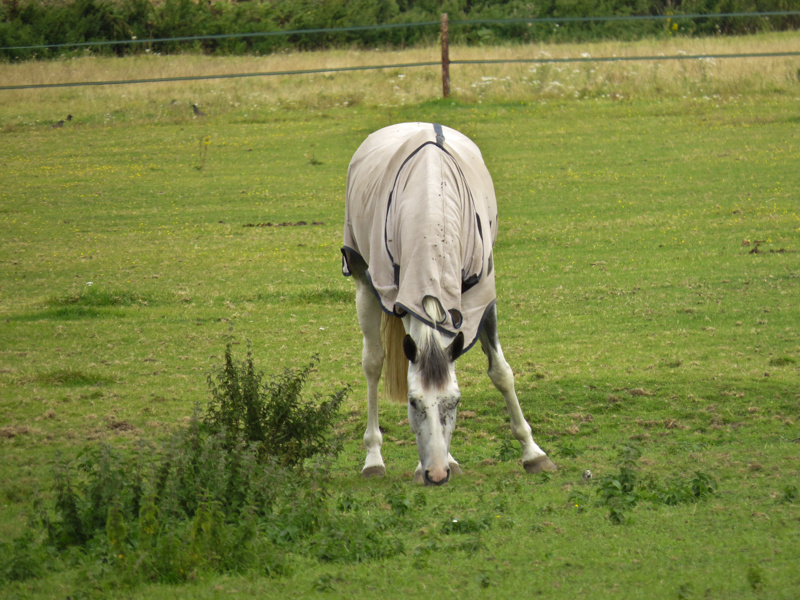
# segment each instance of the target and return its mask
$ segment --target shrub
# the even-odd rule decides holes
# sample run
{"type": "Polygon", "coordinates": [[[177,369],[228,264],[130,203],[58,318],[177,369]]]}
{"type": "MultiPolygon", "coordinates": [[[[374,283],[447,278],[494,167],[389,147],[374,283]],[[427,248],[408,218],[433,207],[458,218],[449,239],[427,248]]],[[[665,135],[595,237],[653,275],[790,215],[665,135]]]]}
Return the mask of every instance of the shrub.
{"type": "Polygon", "coordinates": [[[344,388],[332,394],[327,400],[321,401],[316,396],[311,400],[302,399],[301,390],[318,359],[316,355],[306,367],[297,370],[285,369],[282,375],[273,377],[266,385],[262,383],[263,375],[254,368],[251,351],[239,366],[233,361],[230,342],[225,350],[225,366],[215,375],[209,376],[208,381],[212,399],[207,408],[204,422],[211,432],[226,435],[230,446],[241,439],[256,446],[260,459],[273,458],[286,466],[296,466],[306,459],[318,454],[337,454],[338,445],[330,433],[348,389],[344,388]]]}
{"type": "MultiPolygon", "coordinates": [[[[664,15],[664,5],[643,0],[556,0],[546,3],[532,3],[525,0],[493,0],[485,2],[451,0],[443,4],[419,0],[404,1],[330,0],[321,3],[308,0],[274,0],[270,2],[201,3],[190,0],[121,0],[114,2],[91,0],[43,3],[30,0],[0,3],[0,47],[19,47],[49,44],[120,41],[119,45],[99,45],[82,48],[45,48],[0,50],[0,58],[15,60],[56,56],[89,50],[98,54],[142,52],[143,46],[127,43],[133,38],[152,39],[357,27],[366,27],[356,31],[327,31],[289,35],[155,42],[149,44],[154,52],[200,51],[211,54],[264,54],[287,49],[312,50],[336,47],[396,47],[431,43],[437,39],[440,12],[447,12],[451,20],[451,40],[456,43],[539,42],[543,41],[572,42],[605,39],[637,39],[653,36],[743,34],[763,31],[796,29],[800,20],[796,15],[761,17],[717,17],[701,19],[682,19],[680,12],[713,14],[752,11],[752,4],[743,0],[708,0],[675,6],[673,20],[580,20],[528,23],[514,19],[664,15]],[[369,28],[374,25],[397,25],[405,23],[429,23],[425,26],[369,28]]],[[[762,11],[785,10],[785,0],[762,0],[757,7],[762,11]]]]}
{"type": "Polygon", "coordinates": [[[272,576],[287,574],[289,553],[301,553],[326,561],[358,561],[391,556],[403,548],[362,518],[331,509],[329,501],[327,467],[316,463],[297,469],[309,457],[334,455],[338,448],[330,432],[347,389],[339,390],[323,402],[303,400],[301,392],[315,362],[300,370],[287,370],[264,385],[250,355],[240,366],[235,363],[228,343],[223,368],[209,379],[211,399],[204,416],[198,408],[187,425],[159,444],[140,442],[130,451],[103,445],[83,450],[72,460],[58,460],[54,472],[53,498],[34,502],[35,521],[26,534],[13,542],[0,544],[0,582],[23,580],[41,576],[56,564],[48,554],[78,556],[93,578],[114,577],[127,585],[147,581],[181,583],[202,571],[237,572],[255,571],[272,576]]]}

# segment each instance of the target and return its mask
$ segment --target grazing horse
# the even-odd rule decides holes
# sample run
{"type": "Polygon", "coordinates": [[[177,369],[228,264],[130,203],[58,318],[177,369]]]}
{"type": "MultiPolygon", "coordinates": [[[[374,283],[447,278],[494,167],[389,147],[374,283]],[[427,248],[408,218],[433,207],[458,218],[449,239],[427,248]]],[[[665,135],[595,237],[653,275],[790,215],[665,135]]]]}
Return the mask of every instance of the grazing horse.
{"type": "Polygon", "coordinates": [[[462,472],[449,450],[460,394],[453,361],[479,340],[488,360],[488,376],[506,400],[513,435],[522,444],[524,469],[531,474],[557,468],[534,441],[515,392],[513,372],[506,361],[498,339],[493,254],[497,230],[497,210],[492,181],[478,147],[463,134],[438,124],[408,123],[387,127],[369,135],[350,161],[347,184],[343,253],[343,274],[355,278],[358,320],[363,333],[362,363],[368,387],[368,421],[364,441],[367,453],[363,476],[384,476],[385,466],[380,451],[382,440],[378,418],[378,382],[386,358],[385,384],[390,396],[408,401],[408,420],[417,442],[419,461],[413,481],[437,486],[448,482],[451,473],[462,472]]]}

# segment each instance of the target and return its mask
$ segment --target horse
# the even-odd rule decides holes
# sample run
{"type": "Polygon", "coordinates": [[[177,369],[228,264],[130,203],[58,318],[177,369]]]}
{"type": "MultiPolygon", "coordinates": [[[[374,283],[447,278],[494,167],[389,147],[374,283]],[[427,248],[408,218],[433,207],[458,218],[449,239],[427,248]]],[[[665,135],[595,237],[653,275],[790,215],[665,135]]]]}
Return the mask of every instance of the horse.
{"type": "Polygon", "coordinates": [[[556,466],[534,441],[515,391],[513,371],[504,357],[498,335],[493,250],[497,234],[497,209],[492,180],[477,146],[468,137],[451,128],[432,123],[403,123],[383,128],[369,135],[355,153],[348,167],[342,259],[343,274],[355,279],[357,316],[363,336],[362,365],[367,384],[368,419],[363,441],[367,452],[362,476],[384,476],[386,469],[381,453],[382,438],[378,414],[378,385],[385,362],[384,386],[389,396],[408,403],[408,422],[416,440],[419,458],[413,480],[428,485],[443,485],[462,470],[449,451],[461,394],[455,372],[455,360],[478,341],[488,360],[488,377],[505,399],[513,435],[522,446],[522,462],[526,473],[558,470],[556,466]]]}

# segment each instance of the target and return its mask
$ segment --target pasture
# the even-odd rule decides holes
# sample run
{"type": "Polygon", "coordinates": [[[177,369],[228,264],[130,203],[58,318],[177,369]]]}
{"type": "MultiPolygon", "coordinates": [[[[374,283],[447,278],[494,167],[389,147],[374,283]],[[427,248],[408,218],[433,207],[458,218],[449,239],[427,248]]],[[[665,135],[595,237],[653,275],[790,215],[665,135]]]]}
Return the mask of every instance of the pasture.
{"type": "MultiPolygon", "coordinates": [[[[310,597],[454,597],[797,598],[800,593],[799,425],[800,415],[800,86],[796,62],[778,58],[779,66],[751,62],[739,79],[730,65],[677,65],[675,81],[658,68],[563,73],[561,83],[586,93],[563,93],[515,67],[500,75],[465,69],[451,101],[437,100],[437,74],[388,72],[258,80],[2,92],[0,146],[0,542],[9,543],[23,533],[35,499],[51,490],[53,462],[102,443],[128,448],[139,438],[157,440],[188,420],[195,404],[208,402],[207,374],[219,366],[232,335],[243,355],[249,342],[257,367],[269,373],[321,359],[307,386],[317,393],[352,385],[337,427],[346,443],[326,483],[330,505],[356,512],[403,548],[392,556],[344,562],[288,553],[285,574],[198,572],[179,586],[140,583],[130,589],[77,558],[40,578],[1,584],[0,596],[26,598],[126,596],[131,598],[310,597]],[[353,283],[341,276],[340,248],[347,162],[367,134],[392,122],[441,122],[470,136],[480,147],[494,180],[500,213],[496,258],[500,339],[535,439],[561,468],[553,475],[526,476],[518,462],[502,398],[485,376],[485,358],[476,347],[456,363],[463,400],[451,450],[466,472],[438,490],[410,484],[417,457],[403,405],[381,404],[386,478],[361,479],[366,411],[353,283]],[[624,485],[627,467],[648,491],[615,511],[603,491],[624,485]],[[713,482],[714,493],[691,495],[702,482],[713,482]],[[193,117],[191,103],[198,103],[208,116],[193,117]]],[[[79,58],[63,65],[108,80],[98,69],[198,69],[200,57],[140,57],[118,62],[79,58]]],[[[796,45],[797,35],[718,41],[722,44],[796,45]]],[[[59,76],[50,63],[29,65],[36,77],[59,76]]],[[[20,65],[0,65],[3,80],[19,81],[20,65]]]]}

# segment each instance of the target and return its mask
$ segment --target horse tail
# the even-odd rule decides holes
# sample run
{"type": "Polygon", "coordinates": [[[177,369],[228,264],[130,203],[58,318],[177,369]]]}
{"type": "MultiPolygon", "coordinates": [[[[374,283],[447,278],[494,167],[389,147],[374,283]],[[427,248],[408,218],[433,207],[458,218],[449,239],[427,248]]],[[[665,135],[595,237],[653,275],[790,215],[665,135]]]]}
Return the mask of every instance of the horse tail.
{"type": "Polygon", "coordinates": [[[403,349],[403,340],[406,333],[402,319],[396,316],[382,313],[381,336],[385,354],[384,385],[384,392],[391,401],[399,403],[407,403],[408,395],[408,382],[407,378],[408,368],[408,362],[403,349]]]}

